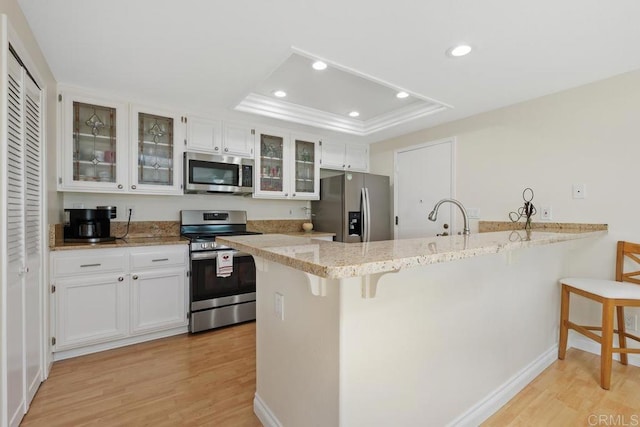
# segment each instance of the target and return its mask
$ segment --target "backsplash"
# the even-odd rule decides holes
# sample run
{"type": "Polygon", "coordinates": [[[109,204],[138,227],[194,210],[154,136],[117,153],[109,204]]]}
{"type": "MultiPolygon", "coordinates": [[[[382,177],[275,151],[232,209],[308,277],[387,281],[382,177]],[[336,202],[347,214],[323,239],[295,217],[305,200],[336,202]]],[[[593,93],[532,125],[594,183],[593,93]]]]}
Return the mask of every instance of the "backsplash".
{"type": "Polygon", "coordinates": [[[303,231],[302,224],[309,221],[308,220],[295,219],[291,220],[247,220],[247,230],[265,233],[282,233],[303,231]]]}
{"type": "MultiPolygon", "coordinates": [[[[531,222],[531,230],[546,231],[590,231],[607,230],[609,225],[605,224],[571,223],[541,222],[531,222]]],[[[478,228],[480,233],[487,232],[518,230],[524,229],[525,223],[523,222],[499,221],[478,221],[478,228]]]]}
{"type": "MultiPolygon", "coordinates": [[[[180,221],[131,221],[127,237],[132,238],[154,238],[180,235],[180,221]]],[[[302,224],[307,220],[292,219],[294,220],[247,220],[247,230],[265,233],[278,233],[297,232],[302,231],[302,224]]],[[[63,241],[64,231],[63,224],[56,224],[49,227],[49,246],[52,247],[61,245],[63,241]]],[[[119,237],[124,236],[127,231],[127,222],[123,221],[112,221],[110,225],[111,236],[119,237]]]]}

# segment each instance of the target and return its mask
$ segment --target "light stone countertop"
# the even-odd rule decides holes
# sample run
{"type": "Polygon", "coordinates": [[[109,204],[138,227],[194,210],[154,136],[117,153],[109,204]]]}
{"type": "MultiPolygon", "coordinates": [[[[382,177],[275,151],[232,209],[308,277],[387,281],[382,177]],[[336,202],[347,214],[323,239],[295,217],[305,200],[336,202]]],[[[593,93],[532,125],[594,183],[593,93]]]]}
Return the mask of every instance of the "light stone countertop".
{"type": "Polygon", "coordinates": [[[461,235],[371,242],[365,243],[347,243],[323,241],[306,237],[298,237],[276,234],[218,237],[217,241],[228,245],[234,248],[317,276],[329,278],[342,278],[362,276],[431,264],[453,261],[485,254],[493,254],[523,248],[607,235],[607,231],[559,232],[515,230],[472,234],[468,236],[461,235]]]}
{"type": "Polygon", "coordinates": [[[307,232],[303,231],[289,232],[281,233],[288,236],[307,237],[311,238],[326,237],[335,237],[337,233],[324,232],[312,230],[313,231],[307,232]]]}
{"type": "Polygon", "coordinates": [[[50,247],[51,251],[71,250],[80,249],[93,249],[116,248],[123,248],[145,246],[168,245],[174,245],[181,244],[188,245],[190,241],[179,236],[164,236],[160,237],[136,237],[121,239],[117,239],[111,242],[91,243],[56,242],[55,246],[50,247]]]}

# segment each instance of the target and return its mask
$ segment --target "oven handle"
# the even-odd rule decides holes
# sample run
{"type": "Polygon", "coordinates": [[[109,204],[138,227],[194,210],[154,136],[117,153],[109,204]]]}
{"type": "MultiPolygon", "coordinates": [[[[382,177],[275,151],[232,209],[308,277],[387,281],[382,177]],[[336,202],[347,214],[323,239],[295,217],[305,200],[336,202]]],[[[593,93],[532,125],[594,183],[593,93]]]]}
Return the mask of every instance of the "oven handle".
{"type": "MultiPolygon", "coordinates": [[[[213,259],[217,258],[219,252],[228,252],[224,250],[222,251],[213,251],[191,252],[191,260],[196,260],[213,259]]],[[[251,256],[250,254],[236,250],[232,250],[234,258],[242,257],[251,256]]]]}

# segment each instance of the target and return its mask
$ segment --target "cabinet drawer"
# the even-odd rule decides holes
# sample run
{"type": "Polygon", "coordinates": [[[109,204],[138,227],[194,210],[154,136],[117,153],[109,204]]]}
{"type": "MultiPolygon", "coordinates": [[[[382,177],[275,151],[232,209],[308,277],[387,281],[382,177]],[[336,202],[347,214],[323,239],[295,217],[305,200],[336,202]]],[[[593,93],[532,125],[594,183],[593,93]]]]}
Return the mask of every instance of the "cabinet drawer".
{"type": "Polygon", "coordinates": [[[88,274],[108,272],[124,272],[126,268],[126,253],[114,254],[95,256],[76,256],[70,257],[62,256],[54,258],[54,269],[56,277],[65,275],[88,274]]]}
{"type": "Polygon", "coordinates": [[[134,270],[171,266],[181,266],[185,265],[186,259],[186,246],[181,246],[178,248],[171,248],[159,250],[135,252],[131,254],[131,269],[134,270]]]}

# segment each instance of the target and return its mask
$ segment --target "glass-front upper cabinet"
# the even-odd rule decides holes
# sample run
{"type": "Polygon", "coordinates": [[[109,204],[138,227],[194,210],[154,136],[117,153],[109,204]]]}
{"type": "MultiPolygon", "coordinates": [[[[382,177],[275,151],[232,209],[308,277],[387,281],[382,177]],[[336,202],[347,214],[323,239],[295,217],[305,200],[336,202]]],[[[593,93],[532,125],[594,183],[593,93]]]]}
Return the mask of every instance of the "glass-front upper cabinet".
{"type": "Polygon", "coordinates": [[[289,137],[284,133],[268,130],[264,130],[256,129],[256,143],[255,170],[254,197],[288,198],[289,194],[289,187],[288,183],[289,175],[289,137]]]}
{"type": "Polygon", "coordinates": [[[283,198],[305,200],[317,200],[319,196],[319,158],[320,142],[319,138],[309,135],[291,135],[286,132],[280,131],[255,129],[256,143],[254,197],[261,198],[283,198]]]}
{"type": "Polygon", "coordinates": [[[319,154],[320,146],[318,137],[293,135],[293,156],[294,182],[292,196],[309,200],[317,200],[319,197],[319,154]]]}
{"type": "Polygon", "coordinates": [[[63,121],[61,128],[61,148],[58,161],[59,166],[58,189],[97,191],[124,191],[127,179],[126,124],[127,116],[125,104],[77,95],[70,93],[66,93],[59,96],[62,108],[61,114],[63,121]]]}
{"type": "Polygon", "coordinates": [[[182,147],[184,143],[184,117],[170,112],[138,106],[132,106],[131,111],[131,155],[130,192],[136,192],[147,193],[178,194],[182,192],[180,181],[182,147]]]}

